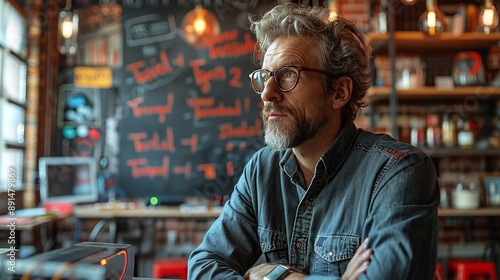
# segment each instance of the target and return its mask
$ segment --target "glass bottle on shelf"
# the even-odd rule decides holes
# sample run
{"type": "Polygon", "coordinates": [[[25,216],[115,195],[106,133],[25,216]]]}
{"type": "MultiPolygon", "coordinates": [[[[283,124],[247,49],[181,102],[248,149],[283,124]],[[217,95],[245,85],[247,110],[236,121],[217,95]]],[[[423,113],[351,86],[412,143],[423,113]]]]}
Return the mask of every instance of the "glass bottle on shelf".
{"type": "Polygon", "coordinates": [[[475,128],[473,122],[469,117],[464,117],[466,118],[461,119],[461,125],[460,129],[457,134],[457,143],[459,147],[464,148],[472,149],[475,145],[475,128]]]}
{"type": "Polygon", "coordinates": [[[439,125],[439,116],[440,115],[431,113],[427,115],[427,120],[426,139],[426,143],[429,148],[433,148],[437,147],[441,145],[441,129],[439,125]]]}
{"type": "Polygon", "coordinates": [[[411,117],[410,122],[411,131],[410,132],[410,143],[414,146],[423,146],[425,143],[425,120],[423,116],[419,114],[416,114],[411,117]]]}
{"type": "Polygon", "coordinates": [[[443,115],[442,128],[442,142],[444,146],[449,148],[457,146],[456,145],[456,125],[454,121],[447,112],[443,115]]]}

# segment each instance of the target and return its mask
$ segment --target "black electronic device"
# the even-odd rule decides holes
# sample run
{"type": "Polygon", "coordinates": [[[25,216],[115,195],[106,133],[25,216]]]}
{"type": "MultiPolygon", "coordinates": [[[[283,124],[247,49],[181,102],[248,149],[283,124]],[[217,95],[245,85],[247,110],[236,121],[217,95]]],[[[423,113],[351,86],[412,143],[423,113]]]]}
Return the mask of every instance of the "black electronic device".
{"type": "Polygon", "coordinates": [[[279,265],[277,266],[267,274],[265,275],[264,280],[280,280],[284,278],[289,274],[291,273],[291,270],[287,267],[283,265],[279,265]]]}
{"type": "Polygon", "coordinates": [[[12,280],[23,279],[59,279],[64,280],[68,279],[83,280],[126,280],[133,279],[134,269],[134,250],[133,245],[95,242],[83,242],[67,247],[47,252],[24,259],[17,260],[15,270],[9,272],[12,280]]]}
{"type": "Polygon", "coordinates": [[[174,206],[178,206],[184,203],[185,202],[185,198],[184,196],[176,195],[167,195],[163,196],[150,196],[145,198],[145,202],[146,206],[174,206]]]}

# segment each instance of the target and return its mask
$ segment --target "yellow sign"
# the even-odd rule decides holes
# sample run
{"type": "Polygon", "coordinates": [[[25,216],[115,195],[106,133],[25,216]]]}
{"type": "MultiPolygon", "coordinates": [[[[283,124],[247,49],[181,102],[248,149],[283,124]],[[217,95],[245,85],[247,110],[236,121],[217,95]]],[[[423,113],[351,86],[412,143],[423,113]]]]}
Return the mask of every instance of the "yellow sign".
{"type": "Polygon", "coordinates": [[[108,88],[112,87],[113,83],[112,73],[112,69],[107,67],[74,67],[74,79],[73,84],[76,86],[90,88],[108,88]]]}

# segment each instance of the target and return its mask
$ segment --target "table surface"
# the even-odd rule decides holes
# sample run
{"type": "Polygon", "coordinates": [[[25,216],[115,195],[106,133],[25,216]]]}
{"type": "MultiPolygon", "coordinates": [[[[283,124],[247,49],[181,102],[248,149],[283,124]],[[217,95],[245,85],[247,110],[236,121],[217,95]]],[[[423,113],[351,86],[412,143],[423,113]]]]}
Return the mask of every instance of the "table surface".
{"type": "Polygon", "coordinates": [[[44,215],[29,217],[20,216],[22,217],[3,215],[5,216],[0,216],[0,230],[32,230],[38,227],[58,222],[67,218],[71,215],[63,215],[47,214],[44,215]]]}
{"type": "Polygon", "coordinates": [[[74,208],[73,216],[77,218],[171,218],[194,219],[215,219],[221,214],[221,208],[217,207],[214,207],[210,209],[196,206],[191,207],[163,206],[147,207],[137,204],[115,205],[97,204],[95,205],[78,206],[74,208]]]}

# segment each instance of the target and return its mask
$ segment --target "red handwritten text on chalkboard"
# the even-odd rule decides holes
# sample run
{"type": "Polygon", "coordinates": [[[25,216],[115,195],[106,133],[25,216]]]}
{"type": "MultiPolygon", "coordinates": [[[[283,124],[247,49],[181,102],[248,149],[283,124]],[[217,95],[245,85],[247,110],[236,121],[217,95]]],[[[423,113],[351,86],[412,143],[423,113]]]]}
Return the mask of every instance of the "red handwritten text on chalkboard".
{"type": "Polygon", "coordinates": [[[200,67],[206,64],[206,59],[195,59],[188,64],[192,67],[196,84],[200,86],[202,93],[209,93],[211,88],[210,82],[213,80],[226,81],[226,74],[224,66],[218,66],[210,70],[203,71],[200,67]]]}
{"type": "Polygon", "coordinates": [[[170,160],[168,156],[164,156],[162,162],[162,166],[152,166],[148,165],[148,159],[146,158],[133,159],[127,160],[127,165],[131,167],[132,171],[132,178],[147,177],[152,178],[156,177],[160,177],[169,178],[169,170],[170,160]]]}
{"type": "Polygon", "coordinates": [[[255,120],[254,126],[248,126],[247,121],[243,120],[240,127],[235,127],[230,123],[223,124],[219,125],[219,140],[225,140],[229,138],[251,137],[260,135],[262,129],[261,120],[255,120]]]}
{"type": "Polygon", "coordinates": [[[194,134],[190,137],[192,138],[186,138],[179,140],[181,141],[181,145],[188,146],[189,146],[192,154],[196,154],[196,153],[198,149],[198,135],[194,134]]]}
{"type": "Polygon", "coordinates": [[[230,80],[229,85],[237,88],[241,88],[242,86],[241,79],[240,81],[241,75],[241,69],[238,67],[231,67],[229,71],[232,76],[232,77],[230,80]]]}
{"type": "Polygon", "coordinates": [[[177,166],[173,168],[173,173],[177,175],[182,175],[183,173],[186,180],[192,179],[191,178],[191,174],[192,166],[191,162],[186,162],[184,166],[177,166]]]}
{"type": "Polygon", "coordinates": [[[130,64],[125,68],[132,72],[137,84],[144,84],[152,81],[158,77],[168,74],[173,72],[173,70],[168,59],[167,53],[164,50],[160,51],[160,62],[157,63],[154,58],[150,58],[149,67],[146,67],[146,61],[138,61],[130,64]]]}
{"type": "Polygon", "coordinates": [[[134,150],[138,153],[150,151],[167,151],[173,153],[175,152],[175,148],[174,141],[173,131],[171,127],[167,127],[165,132],[166,138],[160,141],[160,137],[158,132],[153,132],[152,139],[148,140],[144,140],[149,136],[145,132],[135,133],[130,133],[129,137],[133,142],[134,146],[134,150]]]}
{"type": "Polygon", "coordinates": [[[216,175],[216,168],[215,164],[201,164],[197,166],[197,171],[200,171],[204,173],[204,175],[205,179],[210,180],[211,180],[215,179],[216,175]]]}
{"type": "Polygon", "coordinates": [[[158,115],[158,119],[159,123],[164,123],[166,119],[166,115],[171,113],[173,108],[174,100],[174,96],[171,92],[167,96],[167,101],[165,105],[161,105],[149,106],[139,107],[144,101],[144,97],[139,97],[128,101],[127,104],[133,111],[133,115],[138,118],[144,115],[158,115]]]}
{"type": "Polygon", "coordinates": [[[213,106],[216,101],[212,98],[201,99],[199,98],[190,98],[186,100],[188,105],[194,108],[194,115],[197,119],[201,119],[211,117],[222,117],[241,116],[242,112],[242,103],[240,99],[234,99],[235,104],[234,107],[227,106],[222,102],[219,103],[218,106],[211,108],[201,108],[207,106],[213,106]]]}
{"type": "Polygon", "coordinates": [[[232,57],[238,57],[250,54],[253,52],[256,43],[251,37],[250,33],[244,33],[244,42],[233,42],[218,46],[211,46],[209,49],[209,55],[211,59],[223,58],[232,57]]]}

